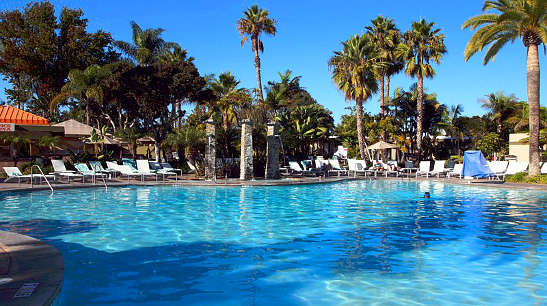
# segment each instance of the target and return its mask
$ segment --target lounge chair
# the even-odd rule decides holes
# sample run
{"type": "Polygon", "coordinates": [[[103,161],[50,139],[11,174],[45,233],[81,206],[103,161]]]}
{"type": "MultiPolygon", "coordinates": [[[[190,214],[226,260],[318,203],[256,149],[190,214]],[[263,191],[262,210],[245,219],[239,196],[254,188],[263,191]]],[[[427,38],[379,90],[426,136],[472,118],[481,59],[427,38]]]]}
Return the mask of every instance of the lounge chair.
{"type": "Polygon", "coordinates": [[[161,168],[167,172],[180,172],[178,173],[182,174],[182,169],[174,168],[172,166],[169,162],[163,162],[159,164],[161,165],[159,166],[163,167],[161,168]]]}
{"type": "Polygon", "coordinates": [[[74,173],[77,171],[67,170],[65,165],[63,161],[61,160],[51,160],[53,168],[54,168],[54,173],[52,174],[67,178],[67,182],[70,183],[70,179],[73,178],[81,178],[83,183],[84,182],[85,182],[84,176],[80,174],[74,173]]]}
{"type": "Polygon", "coordinates": [[[304,170],[300,165],[300,164],[294,161],[290,161],[289,164],[290,169],[292,173],[297,173],[301,175],[309,174],[313,174],[314,173],[310,170],[304,170]]]}
{"type": "Polygon", "coordinates": [[[175,175],[176,179],[177,180],[178,180],[178,176],[175,172],[171,172],[166,169],[162,169],[154,170],[150,169],[150,165],[148,160],[137,160],[137,165],[139,172],[143,173],[145,176],[148,175],[155,175],[157,180],[158,175],[162,175],[163,180],[165,180],[165,177],[171,175],[175,175]]]}
{"type": "Polygon", "coordinates": [[[115,171],[119,173],[120,171],[118,169],[119,166],[117,162],[113,161],[106,161],[106,163],[107,169],[111,171],[115,171]]]}
{"type": "Polygon", "coordinates": [[[493,177],[495,178],[496,176],[504,174],[508,167],[509,162],[507,161],[492,161],[488,162],[488,165],[493,174],[489,177],[493,177]]]}
{"type": "Polygon", "coordinates": [[[457,176],[460,178],[462,178],[463,170],[463,164],[455,164],[453,169],[452,171],[447,173],[447,177],[449,178],[453,176],[457,176]]]}
{"type": "Polygon", "coordinates": [[[338,159],[329,159],[328,162],[330,165],[332,169],[329,170],[329,172],[333,172],[337,174],[339,176],[342,174],[350,175],[348,170],[341,167],[339,163],[338,159]]]}
{"type": "Polygon", "coordinates": [[[133,171],[128,165],[117,165],[116,168],[121,174],[122,176],[126,176],[128,178],[128,182],[129,181],[131,177],[138,177],[142,180],[140,181],[144,181],[144,176],[142,173],[138,173],[134,172],[133,171]]]}
{"type": "Polygon", "coordinates": [[[122,158],[122,161],[123,165],[127,165],[133,172],[138,172],[137,165],[135,161],[135,160],[128,158],[122,158]]]}
{"type": "Polygon", "coordinates": [[[189,173],[196,173],[197,169],[196,169],[195,165],[194,165],[188,160],[186,161],[188,166],[190,169],[189,173]]]}
{"type": "Polygon", "coordinates": [[[396,177],[398,177],[399,172],[397,168],[397,161],[395,161],[391,160],[393,161],[389,161],[386,163],[382,163],[383,168],[385,176],[388,177],[389,174],[395,174],[396,177]],[[394,170],[391,169],[396,169],[394,170]]]}
{"type": "Polygon", "coordinates": [[[404,164],[404,168],[399,169],[399,171],[403,174],[407,174],[407,176],[409,176],[411,175],[413,171],[418,171],[418,168],[414,167],[414,165],[412,161],[405,160],[404,164]]]}
{"type": "Polygon", "coordinates": [[[504,173],[496,174],[491,174],[490,176],[491,178],[504,180],[506,175],[513,175],[517,173],[523,172],[527,172],[528,166],[528,162],[519,162],[515,161],[511,160],[513,161],[509,161],[508,167],[504,173]]]}
{"type": "Polygon", "coordinates": [[[313,163],[312,160],[302,160],[300,163],[305,171],[310,171],[314,169],[313,167],[313,163]]]}
{"type": "Polygon", "coordinates": [[[77,163],[73,165],[82,176],[83,174],[83,181],[85,184],[85,177],[88,176],[92,178],[92,182],[94,183],[95,182],[97,177],[103,177],[103,179],[106,175],[89,169],[86,163],[77,163]]]}
{"type": "Polygon", "coordinates": [[[426,175],[424,176],[428,177],[430,173],[430,161],[420,161],[419,165],[419,169],[416,172],[416,178],[421,175],[426,175]]]}
{"type": "Polygon", "coordinates": [[[436,160],[432,171],[430,171],[428,175],[440,177],[441,174],[445,174],[449,171],[445,168],[445,160],[436,160]]]}
{"type": "Polygon", "coordinates": [[[91,168],[91,170],[101,173],[107,174],[109,177],[109,178],[116,175],[119,171],[112,169],[105,169],[100,161],[89,161],[89,164],[91,168]]]}
{"type": "Polygon", "coordinates": [[[6,173],[8,177],[4,180],[4,184],[5,183],[12,179],[16,179],[18,180],[18,184],[20,184],[22,180],[27,179],[29,180],[29,184],[34,178],[40,178],[40,182],[44,177],[46,178],[55,180],[55,176],[53,175],[43,175],[41,174],[42,173],[30,175],[32,174],[25,175],[22,173],[18,167],[3,167],[3,168],[6,173]]]}
{"type": "Polygon", "coordinates": [[[366,175],[366,165],[365,161],[361,160],[352,159],[348,159],[348,163],[349,173],[351,173],[353,171],[355,177],[357,174],[358,173],[365,173],[366,175]]]}
{"type": "Polygon", "coordinates": [[[540,173],[543,174],[547,174],[547,162],[544,162],[546,163],[542,163],[544,164],[542,165],[540,173]]]}

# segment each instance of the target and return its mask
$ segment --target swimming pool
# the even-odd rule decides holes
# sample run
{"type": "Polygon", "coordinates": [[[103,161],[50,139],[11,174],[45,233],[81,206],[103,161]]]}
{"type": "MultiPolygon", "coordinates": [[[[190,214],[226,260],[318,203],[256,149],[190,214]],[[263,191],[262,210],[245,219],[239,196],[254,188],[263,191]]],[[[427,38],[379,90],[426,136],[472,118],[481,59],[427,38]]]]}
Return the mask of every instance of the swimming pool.
{"type": "Polygon", "coordinates": [[[124,187],[105,189],[58,190],[52,196],[47,192],[0,194],[0,229],[18,232],[45,240],[62,251],[65,262],[65,280],[55,305],[166,305],[177,304],[269,305],[368,304],[377,303],[402,304],[511,304],[528,305],[544,303],[547,295],[546,214],[547,192],[507,189],[470,187],[432,182],[377,180],[312,185],[265,187],[124,187]],[[426,191],[431,193],[431,199],[421,198],[426,191]]]}

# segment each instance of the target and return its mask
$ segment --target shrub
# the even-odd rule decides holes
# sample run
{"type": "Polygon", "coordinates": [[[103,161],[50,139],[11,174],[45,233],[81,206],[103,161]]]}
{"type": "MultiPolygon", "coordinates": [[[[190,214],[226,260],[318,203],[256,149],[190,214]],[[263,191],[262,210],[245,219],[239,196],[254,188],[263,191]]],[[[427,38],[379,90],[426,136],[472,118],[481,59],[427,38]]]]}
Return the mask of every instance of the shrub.
{"type": "Polygon", "coordinates": [[[510,175],[506,176],[506,181],[508,182],[519,183],[540,184],[547,184],[547,175],[540,175],[532,177],[527,176],[526,172],[521,172],[514,175],[510,175]]]}

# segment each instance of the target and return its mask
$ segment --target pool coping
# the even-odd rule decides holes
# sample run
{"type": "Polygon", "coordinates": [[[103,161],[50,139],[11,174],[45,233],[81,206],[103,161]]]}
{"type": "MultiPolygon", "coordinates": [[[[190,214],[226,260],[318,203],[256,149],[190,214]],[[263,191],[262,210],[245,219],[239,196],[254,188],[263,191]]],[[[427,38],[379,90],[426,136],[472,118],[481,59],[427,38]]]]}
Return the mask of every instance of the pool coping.
{"type": "Polygon", "coordinates": [[[28,236],[6,231],[0,231],[0,304],[8,306],[14,305],[51,305],[59,292],[60,292],[64,275],[64,263],[62,255],[56,248],[40,240],[28,236]],[[13,297],[23,285],[27,283],[40,283],[29,297],[13,297]]]}

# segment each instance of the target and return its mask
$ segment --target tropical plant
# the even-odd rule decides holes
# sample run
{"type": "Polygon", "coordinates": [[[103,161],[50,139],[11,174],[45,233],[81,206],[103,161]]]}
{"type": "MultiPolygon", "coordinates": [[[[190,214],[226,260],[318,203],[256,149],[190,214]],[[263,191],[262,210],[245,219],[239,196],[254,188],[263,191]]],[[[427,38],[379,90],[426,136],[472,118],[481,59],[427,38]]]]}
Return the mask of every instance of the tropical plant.
{"type": "Polygon", "coordinates": [[[70,98],[76,98],[80,103],[85,104],[86,114],[86,124],[90,126],[90,112],[91,104],[94,103],[101,104],[103,101],[104,94],[102,81],[106,78],[109,72],[108,69],[96,65],[92,65],[84,70],[74,69],[69,72],[68,77],[68,82],[62,87],[61,92],[52,99],[50,103],[50,109],[52,110],[56,109],[59,103],[70,98]]]}
{"type": "Polygon", "coordinates": [[[406,62],[405,73],[410,76],[417,78],[417,83],[418,99],[417,110],[418,114],[417,121],[416,133],[418,157],[420,157],[422,147],[423,119],[424,113],[423,109],[424,95],[424,91],[423,82],[424,78],[433,78],[435,75],[435,71],[431,63],[432,62],[439,64],[444,53],[446,53],[446,48],[444,44],[444,35],[440,33],[440,29],[435,29],[435,23],[426,21],[424,18],[419,21],[412,23],[412,28],[403,35],[404,43],[399,45],[397,52],[406,62]]]}
{"type": "MultiPolygon", "coordinates": [[[[172,47],[174,50],[173,54],[174,56],[176,51],[181,56],[182,49],[176,43],[168,42],[161,38],[161,35],[165,30],[161,28],[143,30],[135,21],[131,21],[132,37],[132,43],[121,41],[115,41],[114,45],[132,59],[136,61],[138,65],[144,65],[142,66],[150,65],[162,58],[168,58],[172,55],[167,54],[172,47]]],[[[183,56],[187,56],[185,52],[183,56]]]]}
{"type": "Polygon", "coordinates": [[[114,134],[115,134],[115,136],[120,138],[128,143],[129,149],[134,160],[136,158],[137,142],[138,139],[144,136],[144,134],[141,129],[135,126],[131,127],[129,127],[122,129],[117,130],[114,134]]]}
{"type": "Polygon", "coordinates": [[[515,113],[517,109],[518,104],[518,100],[515,95],[511,95],[507,96],[503,92],[499,91],[499,92],[487,94],[485,98],[479,100],[483,108],[487,109],[492,120],[496,125],[496,132],[500,134],[509,129],[508,127],[504,128],[507,123],[512,123],[513,127],[516,122],[515,113]]]}
{"type": "Polygon", "coordinates": [[[530,136],[529,157],[530,163],[529,172],[530,176],[540,175],[539,135],[540,123],[540,74],[538,46],[547,42],[547,0],[490,0],[484,2],[483,14],[470,18],[462,25],[462,29],[469,28],[473,30],[479,29],[473,35],[467,45],[464,53],[466,61],[489,45],[482,64],[486,65],[490,60],[494,60],[500,49],[509,42],[513,42],[520,37],[527,50],[527,78],[529,113],[529,130],[530,136]]]}
{"type": "Polygon", "coordinates": [[[399,30],[397,29],[393,20],[379,15],[376,19],[372,20],[372,26],[365,27],[369,33],[373,36],[380,55],[379,59],[386,64],[379,71],[380,93],[380,112],[382,116],[386,116],[386,100],[389,100],[389,91],[390,77],[394,74],[403,69],[403,63],[399,55],[396,50],[401,42],[401,35],[399,30]]]}
{"type": "Polygon", "coordinates": [[[360,156],[364,159],[366,155],[366,146],[363,128],[363,102],[370,98],[378,89],[377,76],[377,71],[382,65],[379,61],[379,55],[373,41],[373,37],[369,34],[355,35],[348,40],[342,43],[343,47],[342,51],[335,51],[334,56],[330,58],[329,64],[332,74],[332,78],[336,84],[339,90],[343,92],[346,100],[351,100],[355,101],[356,107],[356,122],[360,156]]]}
{"type": "Polygon", "coordinates": [[[218,78],[211,79],[210,84],[211,89],[218,99],[211,104],[210,111],[211,115],[217,112],[221,114],[224,131],[228,131],[233,123],[238,121],[238,117],[239,111],[243,108],[249,107],[252,99],[250,94],[247,89],[237,88],[240,82],[236,77],[229,72],[225,72],[220,74],[218,78]]]}
{"type": "Polygon", "coordinates": [[[452,105],[448,110],[448,108],[444,110],[442,122],[439,123],[440,127],[444,130],[445,134],[451,137],[451,143],[455,138],[456,142],[455,146],[457,150],[459,155],[461,154],[460,150],[460,146],[462,139],[463,141],[464,135],[462,129],[456,124],[463,111],[463,105],[459,104],[457,105],[452,105]]]}
{"type": "Polygon", "coordinates": [[[9,145],[10,150],[10,154],[15,166],[17,166],[18,158],[18,152],[23,149],[24,146],[30,144],[32,141],[28,135],[20,134],[4,133],[0,133],[0,141],[4,142],[4,143],[9,145]]]}
{"type": "Polygon", "coordinates": [[[241,41],[242,47],[250,36],[252,50],[255,55],[254,63],[255,65],[257,81],[257,90],[259,101],[264,102],[261,78],[261,63],[259,53],[264,51],[263,43],[259,37],[263,33],[275,36],[277,30],[275,24],[276,23],[274,19],[269,18],[269,11],[259,8],[256,4],[244,11],[244,17],[239,19],[237,22],[237,30],[243,37],[241,41]]]}
{"type": "Polygon", "coordinates": [[[483,152],[486,156],[491,156],[495,153],[499,152],[502,148],[502,141],[497,133],[492,132],[485,135],[479,140],[477,148],[478,149],[483,152]]]}

